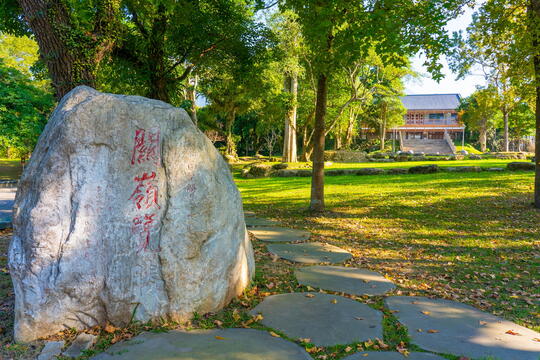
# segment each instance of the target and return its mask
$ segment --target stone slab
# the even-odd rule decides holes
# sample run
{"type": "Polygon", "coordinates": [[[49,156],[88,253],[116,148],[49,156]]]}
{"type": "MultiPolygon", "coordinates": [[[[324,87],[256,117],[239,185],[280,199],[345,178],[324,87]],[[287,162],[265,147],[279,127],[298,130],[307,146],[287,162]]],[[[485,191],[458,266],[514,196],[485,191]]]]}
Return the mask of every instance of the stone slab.
{"type": "Polygon", "coordinates": [[[382,338],[382,313],[362,303],[340,296],[321,293],[308,292],[310,293],[295,293],[274,295],[267,297],[250,312],[254,315],[261,313],[263,317],[262,324],[280,331],[292,338],[308,339],[317,346],[331,346],[341,344],[349,344],[354,342],[365,341],[369,339],[382,338]]]}
{"type": "Polygon", "coordinates": [[[57,356],[60,355],[65,344],[65,342],[63,341],[49,341],[47,342],[46,342],[44,347],[41,352],[37,358],[37,360],[51,360],[56,359],[57,356]]]}
{"type": "Polygon", "coordinates": [[[410,352],[408,356],[405,356],[397,352],[379,351],[380,352],[370,351],[363,351],[344,358],[341,360],[445,360],[445,358],[433,354],[420,352],[410,352]]]}
{"type": "Polygon", "coordinates": [[[532,339],[540,338],[540,334],[531,330],[490,314],[481,311],[471,306],[452,301],[419,297],[396,296],[387,298],[385,302],[390,310],[397,310],[394,314],[402,324],[407,327],[413,343],[426,350],[441,353],[446,353],[474,358],[492,357],[496,359],[507,360],[538,360],[540,356],[540,343],[532,339]],[[508,331],[519,334],[514,336],[508,331]]]}
{"type": "Polygon", "coordinates": [[[389,280],[380,274],[369,270],[348,267],[334,266],[310,266],[297,269],[295,273],[297,279],[300,284],[306,285],[318,288],[355,295],[382,295],[394,289],[395,285],[389,280]]]}
{"type": "Polygon", "coordinates": [[[17,188],[0,188],[0,222],[5,223],[11,223],[12,219],[12,211],[17,188]]]}
{"type": "Polygon", "coordinates": [[[280,224],[274,221],[262,218],[259,218],[255,216],[247,216],[249,217],[245,217],[245,222],[247,227],[271,226],[275,226],[280,224]]]}
{"type": "Polygon", "coordinates": [[[107,360],[111,359],[120,360],[240,360],[308,360],[312,359],[302,347],[280,338],[273,337],[268,332],[251,329],[222,329],[224,330],[194,331],[189,332],[177,331],[171,331],[167,333],[145,333],[125,342],[119,343],[112,346],[107,351],[92,358],[96,360],[107,360]]]}
{"type": "Polygon", "coordinates": [[[83,351],[88,349],[92,347],[97,340],[97,336],[90,334],[84,333],[80,333],[73,342],[63,354],[64,356],[68,357],[73,358],[81,356],[83,351]]]}
{"type": "Polygon", "coordinates": [[[352,256],[348,251],[332,245],[318,242],[311,242],[313,243],[289,244],[271,244],[267,246],[268,251],[284,259],[300,263],[312,264],[327,263],[341,263],[351,258],[352,256]]]}
{"type": "Polygon", "coordinates": [[[249,230],[257,239],[268,242],[286,242],[303,241],[307,240],[311,236],[310,232],[302,230],[293,229],[281,227],[257,227],[249,230]]]}

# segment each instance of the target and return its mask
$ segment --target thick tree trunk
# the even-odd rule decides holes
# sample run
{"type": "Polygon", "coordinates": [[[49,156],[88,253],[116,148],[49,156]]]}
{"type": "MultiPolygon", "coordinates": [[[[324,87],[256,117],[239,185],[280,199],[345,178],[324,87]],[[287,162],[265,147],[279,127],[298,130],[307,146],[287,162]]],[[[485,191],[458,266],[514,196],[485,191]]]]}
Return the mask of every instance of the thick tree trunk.
{"type": "Polygon", "coordinates": [[[486,152],[487,148],[487,128],[485,127],[481,127],[479,131],[479,135],[480,151],[482,152],[486,152]]]}
{"type": "Polygon", "coordinates": [[[530,31],[532,35],[532,48],[534,52],[533,62],[534,66],[536,101],[536,107],[535,111],[536,123],[535,152],[535,161],[536,165],[534,195],[534,206],[540,210],[540,34],[539,30],[540,24],[540,0],[530,0],[528,10],[530,31]]]}
{"type": "MultiPolygon", "coordinates": [[[[18,0],[24,15],[34,34],[39,46],[40,55],[47,66],[50,75],[57,99],[61,99],[65,94],[78,85],[87,85],[95,88],[95,69],[100,58],[96,57],[95,48],[85,49],[81,46],[68,46],[65,41],[68,31],[73,30],[68,10],[60,0],[18,0]]],[[[71,38],[67,40],[75,42],[82,40],[71,38]]],[[[78,33],[75,29],[72,33],[78,33]]]]}
{"type": "Polygon", "coordinates": [[[327,78],[326,74],[320,74],[318,78],[317,89],[317,97],[315,117],[314,136],[313,167],[311,191],[310,211],[315,212],[324,211],[324,161],[325,139],[325,119],[327,103],[327,93],[328,89],[327,78]]]}
{"type": "Polygon", "coordinates": [[[167,87],[168,85],[168,67],[165,61],[165,52],[164,48],[165,44],[165,33],[168,21],[165,8],[163,4],[159,4],[158,9],[151,28],[149,41],[147,70],[149,75],[149,88],[148,97],[170,103],[170,95],[167,87]]]}
{"type": "Polygon", "coordinates": [[[285,129],[283,149],[283,162],[297,162],[297,154],[296,131],[297,103],[298,81],[297,75],[293,73],[293,75],[285,77],[285,82],[284,87],[286,92],[289,92],[291,103],[285,117],[285,129]]]}

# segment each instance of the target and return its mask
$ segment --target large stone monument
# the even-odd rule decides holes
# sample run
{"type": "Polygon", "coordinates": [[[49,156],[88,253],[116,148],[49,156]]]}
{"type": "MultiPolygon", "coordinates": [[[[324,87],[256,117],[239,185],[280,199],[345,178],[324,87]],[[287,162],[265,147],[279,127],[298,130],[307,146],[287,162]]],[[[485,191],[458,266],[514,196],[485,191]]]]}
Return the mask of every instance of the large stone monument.
{"type": "Polygon", "coordinates": [[[254,270],[253,252],[246,232],[241,200],[227,165],[210,141],[196,128],[185,111],[165,103],[140,97],[105,94],[81,85],[63,98],[48,123],[21,179],[14,209],[14,235],[9,251],[9,265],[15,289],[15,338],[19,341],[30,341],[69,328],[81,329],[109,322],[118,326],[126,325],[132,318],[142,321],[165,319],[180,321],[189,319],[194,311],[201,313],[219,310],[246,287],[254,270]]]}

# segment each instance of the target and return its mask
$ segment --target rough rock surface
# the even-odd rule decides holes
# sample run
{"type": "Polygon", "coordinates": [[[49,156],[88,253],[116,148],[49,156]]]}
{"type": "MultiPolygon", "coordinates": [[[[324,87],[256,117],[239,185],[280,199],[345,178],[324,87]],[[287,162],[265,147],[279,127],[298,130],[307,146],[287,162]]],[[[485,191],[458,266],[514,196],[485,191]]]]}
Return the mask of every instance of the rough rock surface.
{"type": "Polygon", "coordinates": [[[426,174],[435,173],[439,171],[439,167],[436,165],[419,165],[421,166],[416,166],[409,168],[409,173],[414,174],[426,174]]]}
{"type": "Polygon", "coordinates": [[[535,163],[529,162],[513,162],[507,164],[507,169],[513,171],[534,171],[535,169],[535,163]]]}
{"type": "Polygon", "coordinates": [[[140,97],[104,94],[87,87],[77,87],[64,97],[51,117],[22,176],[14,208],[14,233],[9,252],[9,264],[15,291],[15,336],[18,341],[28,341],[69,328],[81,329],[109,322],[118,326],[126,325],[134,313],[135,320],[146,321],[161,319],[187,320],[194,311],[202,313],[218,310],[248,285],[254,267],[253,254],[245,226],[241,199],[226,163],[212,144],[193,124],[185,111],[165,103],[140,97]]]}

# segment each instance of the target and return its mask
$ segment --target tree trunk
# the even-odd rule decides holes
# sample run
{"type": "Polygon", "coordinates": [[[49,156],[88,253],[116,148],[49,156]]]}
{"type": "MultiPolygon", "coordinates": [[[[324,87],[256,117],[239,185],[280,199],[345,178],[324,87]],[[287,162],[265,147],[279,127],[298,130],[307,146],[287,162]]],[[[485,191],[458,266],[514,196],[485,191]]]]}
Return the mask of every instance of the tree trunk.
{"type": "Polygon", "coordinates": [[[351,108],[349,114],[349,119],[345,137],[345,141],[344,144],[345,148],[350,149],[352,142],[354,126],[354,123],[356,118],[354,109],[351,108]]]}
{"type": "Polygon", "coordinates": [[[479,131],[479,135],[480,151],[482,152],[486,152],[487,148],[487,128],[484,126],[482,126],[479,131]]]}
{"type": "Polygon", "coordinates": [[[532,48],[534,52],[533,62],[534,66],[535,85],[536,97],[536,107],[535,111],[536,125],[535,148],[535,161],[536,165],[534,195],[534,206],[540,210],[540,34],[538,30],[540,26],[540,0],[530,0],[528,8],[529,25],[530,27],[529,31],[532,35],[532,48]]]}
{"type": "Polygon", "coordinates": [[[226,124],[226,155],[229,155],[235,157],[233,158],[237,158],[236,145],[234,142],[233,133],[232,128],[234,123],[236,110],[235,112],[235,110],[229,112],[227,117],[226,124]]]}
{"type": "Polygon", "coordinates": [[[198,79],[196,75],[194,76],[189,78],[188,80],[188,84],[186,93],[186,97],[191,103],[190,110],[189,114],[194,124],[197,126],[198,120],[197,116],[196,99],[196,90],[198,82],[198,79]]]}
{"type": "Polygon", "coordinates": [[[296,131],[297,104],[298,82],[297,73],[290,76],[286,76],[284,85],[285,91],[289,93],[291,103],[286,114],[285,121],[285,131],[283,149],[283,162],[297,162],[297,154],[296,131]]]}
{"type": "Polygon", "coordinates": [[[167,26],[168,19],[167,18],[165,6],[161,4],[157,8],[157,13],[155,17],[151,28],[149,41],[147,69],[149,76],[149,90],[148,97],[170,103],[170,95],[167,87],[168,85],[168,67],[165,61],[165,52],[164,48],[165,44],[165,33],[167,26]]]}
{"type": "Polygon", "coordinates": [[[307,117],[305,125],[303,129],[302,146],[302,158],[301,156],[302,161],[306,162],[310,161],[313,148],[311,144],[312,134],[308,136],[308,132],[309,124],[312,123],[312,122],[314,118],[315,112],[316,111],[312,110],[307,117]]]}
{"type": "Polygon", "coordinates": [[[314,137],[313,166],[311,192],[310,211],[315,212],[324,211],[324,161],[325,139],[325,119],[327,103],[327,93],[328,89],[327,78],[326,74],[320,74],[318,78],[317,89],[317,95],[314,130],[314,137]]]}
{"type": "Polygon", "coordinates": [[[504,105],[502,110],[504,123],[504,150],[505,152],[509,152],[509,113],[506,105],[504,105]]]}
{"type": "Polygon", "coordinates": [[[68,46],[64,40],[70,31],[77,34],[78,30],[74,30],[70,20],[69,11],[60,0],[18,0],[26,20],[30,26],[39,46],[40,55],[46,64],[55,90],[55,96],[59,101],[65,94],[78,85],[87,85],[95,88],[95,69],[100,58],[96,57],[95,46],[88,49],[83,47],[81,39],[72,38],[66,39],[75,42],[78,46],[68,46]]]}
{"type": "Polygon", "coordinates": [[[381,120],[380,139],[380,150],[384,152],[385,147],[385,143],[386,125],[387,120],[386,118],[387,112],[386,114],[387,107],[386,103],[383,102],[381,112],[381,120]]]}

